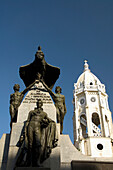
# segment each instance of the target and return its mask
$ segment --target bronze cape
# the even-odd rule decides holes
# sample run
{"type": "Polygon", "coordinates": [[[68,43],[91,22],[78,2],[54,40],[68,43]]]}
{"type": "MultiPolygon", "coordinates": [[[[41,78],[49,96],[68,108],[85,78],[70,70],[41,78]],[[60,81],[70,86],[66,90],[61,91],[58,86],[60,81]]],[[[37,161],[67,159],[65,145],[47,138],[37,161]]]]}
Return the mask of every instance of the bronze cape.
{"type": "Polygon", "coordinates": [[[46,62],[44,59],[44,69],[41,62],[39,59],[35,58],[34,62],[25,66],[21,66],[19,71],[21,79],[23,80],[25,85],[26,85],[26,87],[33,83],[37,78],[37,75],[39,72],[42,76],[42,71],[43,73],[43,79],[45,83],[46,83],[48,87],[52,89],[54,85],[60,74],[60,69],[57,67],[55,67],[47,63],[46,62]]]}

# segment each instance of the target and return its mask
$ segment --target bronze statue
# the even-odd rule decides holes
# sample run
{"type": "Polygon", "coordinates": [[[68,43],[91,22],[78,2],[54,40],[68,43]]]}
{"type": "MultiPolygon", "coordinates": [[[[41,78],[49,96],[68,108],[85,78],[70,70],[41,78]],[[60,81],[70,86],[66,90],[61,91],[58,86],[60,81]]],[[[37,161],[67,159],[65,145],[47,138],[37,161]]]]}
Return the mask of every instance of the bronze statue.
{"type": "Polygon", "coordinates": [[[14,89],[14,93],[10,95],[10,113],[11,119],[10,126],[12,129],[12,124],[13,122],[17,122],[18,107],[19,107],[25,94],[35,83],[36,82],[33,83],[24,90],[25,91],[19,92],[20,87],[19,84],[15,84],[13,88],[14,89]]]}
{"type": "Polygon", "coordinates": [[[53,92],[52,91],[43,81],[44,80],[40,80],[47,89],[52,97],[54,102],[55,102],[56,109],[57,121],[59,124],[60,122],[60,134],[62,134],[63,128],[63,123],[64,117],[67,111],[66,108],[65,100],[65,96],[61,94],[62,90],[60,86],[57,86],[55,90],[55,93],[53,92]]]}
{"type": "Polygon", "coordinates": [[[36,80],[38,72],[39,74],[40,72],[41,78],[46,83],[48,87],[52,89],[52,88],[54,85],[59,76],[60,72],[60,69],[57,67],[55,67],[47,63],[44,58],[44,54],[41,50],[41,48],[39,45],[38,50],[35,55],[35,59],[32,63],[25,66],[21,66],[19,70],[20,76],[21,78],[24,82],[27,88],[27,86],[28,86],[36,80]]]}
{"type": "Polygon", "coordinates": [[[56,135],[56,125],[54,121],[49,118],[48,118],[47,114],[43,111],[42,106],[43,104],[41,100],[39,99],[37,102],[37,107],[33,110],[29,112],[27,122],[26,120],[25,128],[24,132],[20,139],[20,143],[22,143],[24,140],[24,145],[23,149],[20,154],[17,160],[16,166],[27,166],[40,167],[42,162],[47,158],[48,158],[51,152],[51,149],[55,147],[58,140],[57,136],[56,135]]]}

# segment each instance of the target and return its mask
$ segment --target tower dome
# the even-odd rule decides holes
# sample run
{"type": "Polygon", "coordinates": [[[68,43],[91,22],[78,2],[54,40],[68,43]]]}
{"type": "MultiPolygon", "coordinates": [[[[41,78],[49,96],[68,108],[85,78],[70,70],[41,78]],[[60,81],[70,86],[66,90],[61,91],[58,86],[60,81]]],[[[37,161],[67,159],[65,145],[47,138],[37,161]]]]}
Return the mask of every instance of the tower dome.
{"type": "Polygon", "coordinates": [[[105,87],[95,75],[90,71],[89,66],[87,62],[87,60],[83,61],[85,62],[84,65],[84,71],[83,72],[79,77],[76,84],[76,88],[79,89],[83,87],[86,88],[100,88],[104,93],[105,91],[105,87]]]}

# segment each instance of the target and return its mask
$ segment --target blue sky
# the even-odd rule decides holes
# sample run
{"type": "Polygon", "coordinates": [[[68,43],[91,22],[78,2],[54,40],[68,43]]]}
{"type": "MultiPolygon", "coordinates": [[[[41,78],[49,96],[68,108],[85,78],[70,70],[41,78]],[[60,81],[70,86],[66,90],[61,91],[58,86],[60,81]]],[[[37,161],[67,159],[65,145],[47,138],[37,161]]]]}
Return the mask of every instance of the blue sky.
{"type": "Polygon", "coordinates": [[[34,60],[34,56],[38,46],[41,45],[43,51],[45,55],[45,59],[49,64],[60,67],[61,71],[60,76],[55,85],[55,87],[59,84],[62,88],[62,92],[65,96],[66,100],[67,112],[64,122],[64,134],[69,134],[72,141],[73,141],[73,124],[72,120],[73,112],[73,103],[72,105],[74,85],[83,70],[84,60],[87,59],[91,70],[100,80],[101,82],[105,84],[107,93],[109,97],[110,110],[113,111],[113,41],[113,0],[40,0],[5,0],[0,2],[0,77],[1,81],[0,88],[1,101],[0,108],[0,138],[3,133],[10,133],[10,123],[9,104],[10,94],[13,93],[13,85],[16,83],[20,84],[20,91],[24,90],[25,86],[19,76],[19,67],[30,63],[34,60]]]}

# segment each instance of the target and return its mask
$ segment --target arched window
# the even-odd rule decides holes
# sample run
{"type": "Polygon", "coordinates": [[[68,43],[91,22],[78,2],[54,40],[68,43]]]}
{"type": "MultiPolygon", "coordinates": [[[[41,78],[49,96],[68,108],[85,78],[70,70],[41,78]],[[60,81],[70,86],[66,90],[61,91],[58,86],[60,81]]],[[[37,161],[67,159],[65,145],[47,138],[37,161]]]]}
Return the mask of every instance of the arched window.
{"type": "Polygon", "coordinates": [[[101,136],[101,130],[100,121],[98,113],[94,112],[92,115],[92,124],[93,132],[94,136],[98,136],[96,137],[101,136]]]}
{"type": "Polygon", "coordinates": [[[92,81],[91,83],[90,81],[90,85],[93,85],[92,81]]]}
{"type": "Polygon", "coordinates": [[[109,137],[110,136],[109,131],[109,121],[106,115],[105,116],[105,133],[106,137],[109,137]]]}
{"type": "Polygon", "coordinates": [[[84,139],[85,138],[87,137],[87,124],[86,115],[84,114],[83,113],[80,117],[80,123],[82,131],[82,135],[84,139]]]}
{"type": "Polygon", "coordinates": [[[92,116],[92,121],[97,127],[100,123],[99,115],[97,113],[93,113],[92,116]]]}

